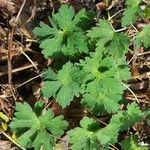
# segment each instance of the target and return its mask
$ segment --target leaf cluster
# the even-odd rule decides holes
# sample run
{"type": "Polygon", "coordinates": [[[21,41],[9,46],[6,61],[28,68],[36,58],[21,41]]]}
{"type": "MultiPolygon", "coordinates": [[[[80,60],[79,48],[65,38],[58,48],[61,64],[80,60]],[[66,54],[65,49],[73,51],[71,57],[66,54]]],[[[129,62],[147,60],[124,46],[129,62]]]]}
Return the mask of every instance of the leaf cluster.
{"type": "Polygon", "coordinates": [[[113,144],[117,142],[118,140],[118,138],[119,132],[127,129],[131,126],[142,118],[143,114],[136,103],[131,103],[133,104],[128,105],[126,111],[120,111],[114,115],[112,117],[109,123],[106,127],[102,128],[98,122],[91,118],[85,117],[80,121],[80,127],[77,127],[69,131],[70,144],[71,142],[72,144],[72,150],[98,150],[100,146],[102,146],[106,148],[108,148],[110,144],[113,144]]]}
{"type": "MultiPolygon", "coordinates": [[[[124,103],[122,96],[126,88],[123,82],[129,79],[131,75],[130,70],[125,57],[128,51],[130,42],[128,35],[123,32],[117,32],[109,21],[101,19],[98,22],[93,28],[84,27],[86,21],[91,21],[87,12],[83,9],[76,13],[72,6],[62,5],[56,14],[52,14],[51,18],[49,17],[50,24],[49,25],[42,22],[33,31],[37,38],[45,58],[55,57],[55,55],[60,54],[57,61],[60,63],[60,69],[56,68],[53,64],[48,68],[43,76],[43,86],[40,93],[45,97],[50,98],[54,98],[62,108],[67,108],[75,98],[80,101],[83,107],[90,113],[90,117],[85,116],[80,122],[80,127],[77,127],[68,131],[69,141],[73,150],[98,150],[102,147],[103,148],[108,149],[110,144],[115,144],[118,140],[118,135],[123,131],[128,129],[137,122],[141,120],[145,114],[141,112],[140,108],[136,102],[129,104],[124,103]],[[99,119],[94,119],[103,114],[108,114],[112,116],[105,128],[99,121],[99,119]],[[67,57],[65,63],[59,61],[59,57],[63,55],[67,57]],[[122,104],[127,109],[122,111],[122,104]]],[[[28,149],[32,147],[38,150],[42,147],[45,150],[52,150],[58,138],[62,136],[68,124],[63,118],[63,116],[59,116],[55,117],[51,109],[45,110],[44,104],[41,102],[37,102],[33,109],[26,103],[16,103],[16,109],[15,116],[10,125],[11,129],[16,132],[18,137],[17,142],[28,149]]],[[[137,16],[141,14],[140,5],[141,0],[127,0],[126,3],[127,9],[124,11],[122,21],[122,26],[127,26],[131,24],[136,20],[137,16]]],[[[148,40],[150,28],[148,24],[135,37],[134,43],[138,49],[143,44],[146,48],[150,46],[149,39],[148,40]]],[[[126,139],[121,148],[125,149],[128,142],[126,139]]]]}

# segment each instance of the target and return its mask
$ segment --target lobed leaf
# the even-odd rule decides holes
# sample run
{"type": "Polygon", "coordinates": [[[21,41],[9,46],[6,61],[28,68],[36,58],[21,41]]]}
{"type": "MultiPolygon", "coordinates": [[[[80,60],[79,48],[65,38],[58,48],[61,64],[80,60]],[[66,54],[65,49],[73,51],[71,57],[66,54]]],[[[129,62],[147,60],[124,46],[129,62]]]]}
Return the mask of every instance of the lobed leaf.
{"type": "Polygon", "coordinates": [[[124,27],[134,23],[139,15],[142,15],[142,12],[139,5],[141,1],[142,0],[126,0],[126,3],[127,7],[124,12],[123,14],[122,23],[123,28],[124,27]]]}
{"type": "Polygon", "coordinates": [[[26,102],[22,103],[17,102],[16,105],[16,109],[15,116],[10,124],[10,128],[17,133],[18,136],[17,141],[20,145],[26,148],[30,148],[34,146],[35,150],[40,150],[43,145],[44,150],[53,150],[53,148],[55,145],[56,139],[61,136],[64,132],[65,129],[67,128],[68,124],[64,119],[63,121],[63,116],[59,116],[54,118],[54,114],[53,114],[52,110],[43,111],[43,106],[44,106],[42,102],[37,102],[34,107],[35,113],[32,109],[26,102]]]}
{"type": "Polygon", "coordinates": [[[146,48],[150,47],[150,39],[149,41],[150,37],[150,25],[146,25],[142,30],[142,31],[137,34],[135,38],[135,43],[137,48],[141,47],[142,45],[143,44],[145,48],[146,48]]]}
{"type": "MultiPolygon", "coordinates": [[[[60,69],[58,73],[55,77],[53,77],[54,73],[52,71],[52,77],[50,74],[50,78],[44,82],[44,85],[42,89],[43,96],[49,97],[53,96],[60,105],[61,106],[64,108],[67,107],[76,95],[78,98],[80,91],[81,93],[81,84],[79,78],[80,80],[80,70],[70,62],[69,62],[63,66],[61,71],[60,69]]],[[[50,73],[50,71],[47,72],[50,73]]]]}
{"type": "Polygon", "coordinates": [[[140,146],[138,143],[138,139],[136,135],[131,135],[131,136],[124,140],[121,144],[121,146],[123,150],[128,150],[126,149],[131,150],[148,150],[148,147],[144,146],[140,146]]]}
{"type": "Polygon", "coordinates": [[[35,28],[33,31],[33,32],[37,37],[40,41],[40,48],[41,48],[45,58],[47,58],[61,52],[62,53],[68,56],[73,56],[77,54],[83,53],[87,53],[88,52],[87,41],[87,37],[85,36],[85,32],[82,30],[78,24],[83,21],[81,20],[84,19],[88,19],[88,18],[84,9],[80,11],[76,14],[72,6],[64,5],[62,5],[59,10],[58,13],[52,15],[52,20],[50,17],[49,19],[52,26],[53,27],[51,27],[44,23],[40,23],[40,26],[35,28]]]}
{"type": "Polygon", "coordinates": [[[106,149],[109,148],[109,144],[114,144],[118,142],[118,136],[120,131],[126,130],[141,119],[143,115],[138,106],[136,103],[132,103],[126,107],[129,108],[125,111],[119,111],[114,115],[112,117],[109,124],[102,128],[100,124],[93,119],[92,118],[84,117],[83,118],[80,122],[80,127],[77,127],[73,129],[68,132],[69,138],[69,142],[73,145],[70,147],[74,150],[80,149],[81,150],[87,150],[85,149],[94,150],[99,150],[99,149],[101,146],[106,149]],[[134,115],[135,119],[134,120],[132,115],[134,115]],[[126,128],[124,125],[127,123],[126,128]],[[134,110],[133,108],[134,106],[134,110]],[[131,111],[132,109],[132,113],[131,111]]]}
{"type": "Polygon", "coordinates": [[[87,36],[89,36],[92,40],[96,40],[97,41],[96,46],[96,51],[100,51],[100,52],[105,54],[108,53],[114,57],[116,58],[114,59],[122,57],[127,53],[129,44],[129,38],[123,33],[116,33],[112,27],[110,23],[110,22],[104,20],[100,20],[98,25],[88,32],[87,36]]]}

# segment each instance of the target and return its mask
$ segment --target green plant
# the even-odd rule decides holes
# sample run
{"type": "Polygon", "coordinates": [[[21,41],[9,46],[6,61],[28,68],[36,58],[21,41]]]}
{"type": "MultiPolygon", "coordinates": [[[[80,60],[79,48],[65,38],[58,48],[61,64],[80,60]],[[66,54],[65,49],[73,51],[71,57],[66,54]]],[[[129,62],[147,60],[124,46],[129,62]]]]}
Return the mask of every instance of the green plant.
{"type": "Polygon", "coordinates": [[[122,26],[127,26],[134,23],[139,15],[142,15],[142,11],[139,5],[142,1],[143,0],[126,0],[126,5],[127,7],[123,14],[124,15],[122,19],[122,26]]]}
{"type": "Polygon", "coordinates": [[[102,128],[100,123],[96,122],[95,120],[91,118],[85,117],[80,121],[80,126],[82,127],[76,127],[76,128],[69,131],[70,142],[73,144],[72,147],[73,150],[87,150],[87,149],[91,150],[95,149],[99,149],[100,146],[104,146],[107,149],[110,143],[113,144],[117,142],[118,134],[119,136],[119,131],[122,131],[127,129],[142,118],[143,114],[142,113],[139,109],[138,105],[135,103],[131,103],[133,104],[128,105],[126,111],[122,111],[120,110],[117,114],[113,115],[109,123],[106,127],[102,128]]]}
{"type": "Polygon", "coordinates": [[[150,39],[149,41],[150,37],[150,25],[146,25],[141,32],[138,33],[135,38],[135,43],[138,48],[141,46],[142,46],[143,43],[144,47],[148,48],[149,46],[150,48],[150,39]]]}
{"type": "Polygon", "coordinates": [[[11,122],[10,126],[12,130],[16,132],[17,136],[19,137],[17,140],[20,145],[24,147],[29,148],[34,147],[35,149],[36,150],[40,150],[41,146],[43,146],[44,150],[52,150],[55,145],[56,140],[63,134],[64,134],[64,130],[67,128],[68,124],[64,119],[63,121],[63,116],[54,117],[52,110],[44,110],[45,105],[44,104],[43,102],[37,102],[34,107],[34,111],[30,106],[30,105],[25,102],[23,104],[21,103],[16,103],[16,108],[15,117],[13,118],[13,122],[11,122]]]}
{"type": "MultiPolygon", "coordinates": [[[[44,84],[41,90],[42,95],[49,98],[53,97],[58,104],[63,108],[66,108],[75,99],[81,102],[82,106],[88,113],[80,122],[80,127],[77,127],[68,131],[69,141],[73,150],[90,150],[109,149],[109,146],[118,142],[118,136],[122,131],[127,130],[136,123],[141,120],[145,115],[140,109],[136,102],[132,102],[131,104],[123,99],[122,96],[127,87],[122,81],[130,79],[131,73],[125,57],[128,51],[131,40],[126,33],[117,31],[110,22],[101,18],[96,26],[89,30],[85,30],[83,27],[84,22],[90,19],[84,9],[75,14],[73,7],[66,5],[62,5],[57,14],[52,14],[52,18],[49,18],[50,26],[42,22],[41,21],[40,26],[35,28],[33,32],[38,39],[43,53],[46,59],[50,57],[54,58],[54,62],[58,60],[62,55],[66,58],[65,62],[60,62],[61,69],[59,69],[53,65],[49,67],[43,76],[44,84]],[[106,114],[110,116],[105,125],[100,122],[98,116],[106,114]],[[57,60],[55,60],[56,54],[57,56],[57,60]]],[[[44,106],[43,103],[36,103],[33,111],[27,103],[22,104],[17,102],[15,117],[9,126],[20,135],[17,141],[25,147],[33,147],[37,150],[43,145],[44,150],[53,149],[56,141],[64,132],[68,125],[66,121],[64,121],[62,116],[55,117],[51,110],[44,110],[44,106]]],[[[140,1],[126,0],[127,9],[123,12],[122,25],[125,26],[132,24],[136,19],[137,14],[141,12],[139,7],[140,1]]],[[[139,47],[143,44],[146,48],[150,46],[148,38],[149,36],[149,25],[136,35],[134,41],[136,46],[139,47]]],[[[126,150],[125,146],[122,147],[126,150]]]]}
{"type": "Polygon", "coordinates": [[[42,52],[44,54],[45,58],[49,58],[48,57],[58,53],[61,52],[66,55],[71,55],[71,56],[82,52],[87,53],[88,51],[87,42],[87,38],[84,31],[81,29],[82,20],[86,20],[87,17],[84,9],[79,12],[79,13],[75,15],[75,12],[73,8],[66,5],[62,5],[62,6],[58,13],[52,15],[52,20],[50,17],[49,19],[52,26],[52,27],[49,26],[42,22],[40,23],[40,27],[36,27],[33,32],[36,34],[36,35],[41,41],[40,47],[43,49],[42,52]]]}
{"type": "Polygon", "coordinates": [[[123,150],[128,150],[126,149],[131,150],[148,150],[148,147],[144,146],[140,146],[138,143],[138,137],[136,135],[132,135],[126,139],[122,142],[122,146],[121,144],[123,150]]]}

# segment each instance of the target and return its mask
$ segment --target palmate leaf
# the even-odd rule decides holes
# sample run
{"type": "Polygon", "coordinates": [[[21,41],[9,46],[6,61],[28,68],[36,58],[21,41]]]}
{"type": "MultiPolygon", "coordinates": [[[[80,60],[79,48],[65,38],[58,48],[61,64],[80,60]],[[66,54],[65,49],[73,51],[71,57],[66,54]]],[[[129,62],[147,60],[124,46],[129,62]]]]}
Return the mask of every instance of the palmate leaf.
{"type": "Polygon", "coordinates": [[[97,42],[96,47],[97,45],[96,51],[100,51],[102,53],[108,53],[112,55],[113,57],[118,58],[122,57],[127,53],[129,44],[129,38],[123,33],[116,33],[113,29],[110,23],[110,22],[104,20],[100,20],[98,25],[88,32],[87,36],[89,36],[92,40],[96,40],[97,42]]]}
{"type": "Polygon", "coordinates": [[[138,143],[138,137],[135,135],[131,135],[131,136],[124,140],[121,144],[122,150],[148,150],[148,147],[144,146],[140,146],[138,143]]]}
{"type": "Polygon", "coordinates": [[[105,127],[103,129],[99,130],[97,134],[98,138],[101,142],[102,145],[107,147],[109,144],[109,143],[113,144],[117,142],[118,136],[120,131],[122,131],[126,130],[130,127],[134,125],[134,124],[142,119],[143,115],[143,114],[140,109],[136,102],[132,102],[134,103],[128,104],[127,109],[126,111],[119,111],[114,115],[112,117],[109,124],[105,127]],[[133,117],[134,115],[134,119],[133,117]]]}
{"type": "Polygon", "coordinates": [[[120,107],[118,103],[122,98],[122,95],[125,89],[121,82],[127,79],[131,76],[130,75],[129,69],[125,61],[125,60],[121,59],[115,60],[111,57],[103,58],[100,53],[96,53],[92,55],[90,56],[92,57],[86,57],[84,62],[82,59],[80,62],[80,66],[82,67],[82,71],[85,73],[84,76],[84,81],[86,85],[85,92],[82,102],[84,105],[91,109],[95,112],[95,109],[99,107],[100,108],[104,108],[108,112],[114,112],[118,111],[119,107],[120,107]]]}
{"type": "Polygon", "coordinates": [[[138,47],[142,46],[142,43],[146,49],[147,48],[150,47],[150,25],[146,25],[142,30],[142,31],[137,34],[135,38],[135,43],[137,48],[140,48],[138,47]]]}
{"type": "Polygon", "coordinates": [[[81,101],[94,111],[95,107],[104,107],[106,111],[110,113],[113,112],[117,112],[119,109],[120,105],[117,103],[122,99],[122,95],[123,93],[125,88],[123,87],[121,83],[116,80],[118,79],[112,78],[107,78],[103,80],[96,80],[92,82],[87,85],[86,94],[85,93],[83,100],[81,101]]]}
{"type": "Polygon", "coordinates": [[[95,79],[102,79],[110,77],[113,77],[115,73],[115,71],[113,71],[113,65],[112,67],[113,62],[113,58],[109,57],[105,58],[102,58],[102,55],[99,53],[94,53],[94,55],[90,57],[86,57],[85,60],[80,60],[80,64],[78,64],[82,67],[82,71],[85,72],[85,77],[84,82],[89,81],[93,81],[95,79]]]}
{"type": "Polygon", "coordinates": [[[142,14],[142,12],[139,5],[141,1],[142,0],[126,0],[126,3],[127,7],[124,12],[123,14],[122,23],[123,28],[124,27],[134,23],[136,20],[138,16],[142,14]]]}
{"type": "MultiPolygon", "coordinates": [[[[70,62],[69,62],[63,66],[61,71],[60,69],[57,75],[56,73],[55,77],[53,72],[51,77],[50,75],[48,79],[47,77],[46,80],[42,89],[43,96],[49,97],[53,96],[60,105],[61,106],[64,108],[69,105],[72,100],[73,100],[74,96],[76,96],[78,97],[81,90],[80,85],[82,81],[79,80],[81,80],[80,75],[80,70],[70,62]]],[[[48,71],[48,74],[51,74],[49,73],[53,71],[48,71]]]]}
{"type": "Polygon", "coordinates": [[[87,41],[87,37],[86,37],[84,32],[80,27],[78,24],[84,19],[84,20],[89,19],[88,18],[84,9],[80,11],[75,15],[75,12],[72,6],[64,5],[63,4],[60,8],[58,13],[54,14],[50,20],[52,27],[49,26],[44,23],[40,23],[40,26],[35,28],[33,31],[34,33],[40,41],[40,48],[42,48],[42,53],[44,54],[45,58],[47,58],[51,56],[60,52],[61,52],[66,55],[70,55],[72,56],[76,54],[83,53],[81,52],[86,53],[88,52],[87,41]]]}
{"type": "Polygon", "coordinates": [[[102,128],[100,124],[93,119],[92,118],[84,117],[80,122],[80,126],[82,127],[77,127],[73,129],[68,132],[69,138],[69,142],[73,145],[71,146],[72,150],[99,150],[100,148],[101,147],[105,149],[109,149],[109,144],[115,144],[118,140],[118,136],[120,131],[126,130],[133,125],[135,124],[133,123],[140,121],[141,118],[142,120],[143,115],[138,106],[136,103],[132,103],[127,106],[127,110],[125,111],[119,111],[114,115],[112,117],[109,124],[105,127],[102,128]],[[133,119],[131,114],[133,114],[134,110],[136,113],[135,112],[134,117],[137,119],[131,120],[133,119]],[[124,125],[128,122],[129,122],[125,128],[124,125]],[[131,113],[131,109],[133,109],[132,112],[133,113],[131,113]]]}
{"type": "Polygon", "coordinates": [[[99,127],[98,125],[92,118],[84,117],[80,122],[80,126],[82,127],[76,127],[76,128],[71,130],[68,132],[69,138],[69,142],[74,145],[71,146],[71,149],[73,150],[98,150],[99,148],[99,146],[96,140],[96,135],[94,131],[95,130],[96,132],[99,127]]]}
{"type": "Polygon", "coordinates": [[[116,59],[112,58],[114,57],[109,57],[103,58],[102,54],[99,51],[91,55],[91,57],[86,57],[85,60],[80,60],[80,64],[78,65],[82,66],[82,71],[84,71],[86,75],[84,81],[85,79],[85,82],[89,80],[100,79],[108,78],[113,77],[117,79],[118,80],[125,80],[129,79],[131,75],[130,74],[130,70],[126,61],[125,57],[120,58],[116,59]]]}
{"type": "Polygon", "coordinates": [[[45,104],[41,102],[37,102],[34,107],[34,112],[32,109],[26,102],[22,103],[17,102],[16,105],[15,110],[16,108],[15,116],[10,124],[11,129],[16,132],[19,137],[18,136],[17,142],[21,145],[26,148],[30,148],[34,146],[35,150],[40,150],[42,145],[44,149],[45,150],[53,150],[53,148],[58,137],[59,137],[64,133],[64,129],[66,129],[68,125],[68,124],[64,119],[63,121],[63,116],[59,116],[54,118],[54,115],[51,109],[43,111],[44,105],[45,104]]]}
{"type": "Polygon", "coordinates": [[[114,59],[113,63],[113,67],[116,68],[116,72],[115,70],[116,73],[115,78],[118,79],[123,80],[127,80],[131,78],[131,74],[130,69],[126,61],[126,58],[125,57],[121,57],[123,58],[114,59]]]}
{"type": "Polygon", "coordinates": [[[120,111],[116,114],[112,116],[110,123],[111,124],[117,128],[119,128],[120,131],[126,130],[131,126],[135,124],[133,123],[140,121],[141,119],[144,115],[141,111],[137,103],[136,102],[132,102],[134,103],[128,104],[127,109],[126,111],[120,111]]]}

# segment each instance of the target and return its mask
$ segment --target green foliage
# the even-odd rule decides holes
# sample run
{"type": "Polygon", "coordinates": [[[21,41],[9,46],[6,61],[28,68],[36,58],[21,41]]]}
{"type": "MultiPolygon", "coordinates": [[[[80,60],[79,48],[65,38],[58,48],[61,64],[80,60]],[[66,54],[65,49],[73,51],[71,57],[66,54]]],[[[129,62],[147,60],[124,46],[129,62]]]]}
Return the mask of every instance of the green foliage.
{"type": "Polygon", "coordinates": [[[147,48],[150,47],[150,39],[149,41],[150,37],[150,25],[146,25],[142,30],[142,31],[137,34],[135,38],[135,43],[138,48],[141,46],[142,46],[142,43],[146,49],[147,48]]]}
{"type": "Polygon", "coordinates": [[[103,80],[95,80],[95,81],[90,83],[87,85],[86,94],[84,94],[84,97],[82,102],[87,105],[90,109],[95,110],[95,107],[100,107],[98,108],[104,107],[106,111],[111,113],[112,112],[117,112],[120,106],[118,103],[121,100],[124,89],[124,88],[121,83],[120,83],[114,78],[107,78],[103,80]],[[114,88],[115,86],[115,90],[111,90],[114,88]]]}
{"type": "Polygon", "coordinates": [[[148,18],[150,17],[150,3],[149,6],[148,4],[144,10],[144,16],[148,18]]]}
{"type": "Polygon", "coordinates": [[[84,81],[86,85],[85,93],[82,101],[86,106],[94,111],[98,106],[99,108],[104,107],[107,112],[114,112],[118,111],[119,107],[120,107],[118,103],[122,98],[122,95],[125,89],[121,82],[122,79],[126,79],[130,77],[130,74],[127,65],[123,62],[123,58],[121,63],[120,59],[117,63],[112,57],[108,57],[104,58],[96,52],[93,56],[84,58],[86,59],[84,60],[86,61],[80,60],[80,65],[82,66],[82,70],[80,71],[83,71],[85,76],[84,81]]]}
{"type": "Polygon", "coordinates": [[[134,102],[130,104],[128,104],[127,109],[127,111],[119,111],[117,114],[113,115],[112,120],[111,118],[110,124],[114,125],[117,128],[121,131],[128,129],[128,128],[134,124],[134,123],[139,121],[144,115],[141,111],[138,105],[136,105],[138,104],[134,102]]]}
{"type": "Polygon", "coordinates": [[[34,109],[33,111],[29,104],[25,103],[27,102],[21,103],[17,102],[16,105],[15,110],[16,108],[15,116],[13,119],[13,120],[10,125],[11,129],[16,132],[19,137],[18,136],[17,142],[24,147],[29,148],[34,147],[35,149],[36,150],[40,150],[42,145],[44,149],[45,150],[53,150],[53,148],[58,137],[60,137],[63,133],[64,135],[64,130],[67,128],[68,124],[64,119],[63,121],[63,116],[54,117],[52,110],[44,110],[44,103],[42,102],[37,102],[34,107],[34,109]]]}
{"type": "Polygon", "coordinates": [[[96,46],[97,46],[96,50],[99,51],[104,52],[102,53],[107,53],[107,52],[111,55],[116,58],[116,57],[118,58],[122,57],[127,53],[129,44],[129,40],[127,36],[123,33],[116,33],[112,27],[109,21],[101,20],[100,20],[98,25],[88,32],[87,36],[89,36],[92,40],[96,40],[97,42],[96,46]]]}
{"type": "Polygon", "coordinates": [[[123,59],[118,61],[114,61],[112,57],[102,58],[102,56],[97,53],[96,52],[93,56],[85,58],[85,61],[81,60],[79,61],[81,62],[74,65],[70,62],[64,65],[63,66],[61,70],[59,70],[57,74],[52,71],[52,69],[48,69],[47,73],[45,75],[45,80],[44,85],[42,89],[43,96],[49,97],[53,96],[60,105],[64,108],[69,105],[72,100],[73,100],[74,96],[79,97],[79,94],[84,93],[84,97],[82,101],[86,106],[92,108],[93,110],[95,106],[104,106],[105,110],[108,112],[114,112],[118,111],[119,107],[119,106],[118,102],[122,99],[122,95],[125,89],[121,82],[122,79],[126,79],[130,77],[129,69],[128,68],[123,59]]]}
{"type": "Polygon", "coordinates": [[[45,58],[47,58],[56,54],[60,52],[61,52],[66,55],[70,55],[72,56],[76,54],[82,53],[87,53],[88,51],[87,42],[87,38],[85,35],[85,33],[80,26],[82,25],[82,20],[84,20],[89,19],[88,18],[84,9],[79,12],[75,16],[75,12],[72,6],[64,5],[62,5],[58,13],[52,15],[52,20],[50,17],[50,22],[52,26],[52,27],[45,24],[46,23],[41,22],[39,27],[36,27],[33,31],[36,36],[40,39],[40,48],[42,48],[42,53],[44,54],[45,58]]]}
{"type": "Polygon", "coordinates": [[[138,105],[135,103],[129,104],[126,111],[119,111],[117,114],[113,115],[111,119],[109,124],[106,127],[102,128],[100,124],[93,119],[92,118],[84,117],[80,122],[80,126],[82,127],[77,127],[73,129],[68,132],[69,138],[69,140],[72,145],[72,150],[99,150],[100,145],[106,148],[108,148],[109,144],[113,144],[116,143],[118,138],[119,132],[127,129],[131,126],[136,122],[137,122],[143,117],[143,113],[140,111],[138,105]]]}
{"type": "Polygon", "coordinates": [[[48,69],[48,70],[45,76],[46,76],[43,88],[42,89],[43,96],[49,97],[53,96],[60,105],[64,108],[69,105],[72,100],[73,100],[74,96],[77,96],[78,98],[80,91],[81,93],[80,83],[81,81],[79,80],[80,76],[80,70],[70,62],[69,62],[63,66],[61,71],[60,69],[58,73],[59,74],[55,74],[51,69],[48,69]]]}
{"type": "Polygon", "coordinates": [[[73,144],[71,147],[72,150],[97,150],[98,148],[96,133],[96,132],[99,128],[99,125],[94,120],[94,119],[86,117],[84,117],[80,122],[80,126],[82,127],[76,127],[76,128],[71,130],[68,132],[69,138],[70,143],[73,144]]]}
{"type": "Polygon", "coordinates": [[[148,118],[147,121],[148,125],[150,125],[150,108],[148,108],[144,113],[146,118],[148,118]]]}
{"type": "MultiPolygon", "coordinates": [[[[84,117],[80,122],[80,126],[73,129],[67,132],[69,136],[69,140],[72,150],[90,150],[109,149],[110,144],[114,144],[118,142],[118,137],[122,131],[127,130],[144,117],[149,118],[149,110],[143,113],[136,102],[123,101],[122,98],[125,88],[123,81],[130,79],[131,74],[129,67],[126,61],[126,55],[128,51],[131,39],[123,32],[118,32],[119,30],[115,30],[110,21],[100,19],[97,25],[89,30],[90,15],[83,9],[77,13],[75,11],[72,6],[62,5],[56,14],[52,14],[52,18],[49,17],[50,25],[41,22],[39,26],[34,29],[34,33],[38,39],[43,54],[46,59],[53,56],[55,58],[43,76],[44,80],[42,89],[41,90],[42,96],[54,99],[63,108],[68,107],[72,101],[76,99],[81,102],[83,108],[89,117],[84,117]],[[107,115],[107,120],[105,126],[98,120],[103,115],[107,115]],[[56,67],[55,63],[59,63],[59,67],[56,67]]],[[[16,103],[16,110],[14,118],[10,125],[11,129],[16,132],[18,137],[17,142],[27,148],[33,148],[36,150],[40,150],[41,146],[45,150],[52,150],[59,138],[64,134],[64,130],[67,128],[68,124],[63,118],[63,116],[59,116],[55,117],[51,109],[45,110],[43,102],[37,102],[33,109],[26,103],[16,103]]],[[[140,4],[141,0],[127,0],[126,3],[127,9],[124,11],[122,21],[122,26],[127,26],[135,22],[137,18],[141,13],[140,4]]],[[[147,48],[150,46],[150,26],[146,25],[141,32],[137,34],[133,41],[137,48],[143,45],[147,48]]],[[[137,149],[142,148],[137,144],[137,140],[132,136],[122,143],[122,149],[124,150],[137,149]]]]}
{"type": "Polygon", "coordinates": [[[138,143],[138,139],[136,135],[131,135],[131,136],[124,140],[121,145],[122,146],[122,150],[148,150],[148,147],[142,146],[141,147],[138,143]]]}
{"type": "Polygon", "coordinates": [[[142,15],[142,12],[139,5],[141,1],[142,0],[126,0],[126,4],[127,8],[125,10],[123,14],[122,22],[122,26],[124,27],[134,23],[136,20],[138,16],[142,15]]]}

